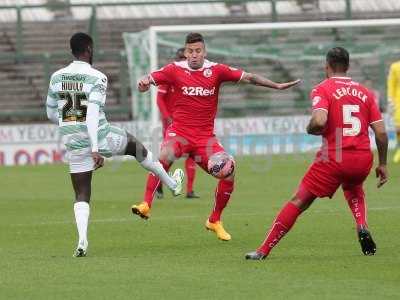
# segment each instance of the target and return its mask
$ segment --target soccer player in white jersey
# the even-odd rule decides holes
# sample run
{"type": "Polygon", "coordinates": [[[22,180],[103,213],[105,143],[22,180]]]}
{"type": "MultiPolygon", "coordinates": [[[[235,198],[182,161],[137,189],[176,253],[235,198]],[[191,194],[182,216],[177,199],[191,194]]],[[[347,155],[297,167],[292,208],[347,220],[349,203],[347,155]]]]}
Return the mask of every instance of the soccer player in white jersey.
{"type": "Polygon", "coordinates": [[[74,213],[79,237],[74,256],[79,257],[86,256],[88,245],[87,232],[89,217],[89,205],[91,193],[91,186],[92,172],[104,165],[104,157],[109,157],[117,155],[127,155],[134,156],[139,163],[146,169],[158,176],[162,182],[172,190],[173,195],[178,196],[182,191],[183,172],[180,168],[175,171],[172,177],[168,175],[157,160],[153,161],[151,152],[146,149],[141,142],[124,130],[109,124],[106,119],[104,111],[107,85],[107,76],[92,67],[93,49],[93,42],[91,37],[84,33],[75,33],[70,40],[70,46],[75,60],[67,66],[57,71],[51,76],[47,99],[47,116],[53,122],[59,124],[60,135],[67,150],[72,183],[75,193],[74,213]]]}

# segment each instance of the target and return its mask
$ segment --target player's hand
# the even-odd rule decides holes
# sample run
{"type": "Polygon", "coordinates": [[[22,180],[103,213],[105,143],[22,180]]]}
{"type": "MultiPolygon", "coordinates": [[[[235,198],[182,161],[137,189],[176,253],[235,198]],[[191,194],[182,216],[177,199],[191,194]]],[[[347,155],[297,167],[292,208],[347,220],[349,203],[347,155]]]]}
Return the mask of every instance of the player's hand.
{"type": "Polygon", "coordinates": [[[146,76],[142,78],[138,81],[138,90],[141,92],[145,92],[149,90],[151,82],[149,76],[146,76]]]}
{"type": "Polygon", "coordinates": [[[281,83],[277,84],[277,89],[280,90],[284,90],[296,85],[300,83],[301,81],[301,79],[299,79],[289,82],[285,83],[281,83]]]}
{"type": "Polygon", "coordinates": [[[379,188],[385,184],[388,180],[388,174],[387,170],[386,165],[380,165],[375,169],[376,175],[376,176],[378,179],[377,187],[379,188]]]}
{"type": "Polygon", "coordinates": [[[104,158],[97,152],[92,152],[92,157],[94,161],[94,167],[96,171],[99,168],[103,167],[104,163],[104,158]]]}

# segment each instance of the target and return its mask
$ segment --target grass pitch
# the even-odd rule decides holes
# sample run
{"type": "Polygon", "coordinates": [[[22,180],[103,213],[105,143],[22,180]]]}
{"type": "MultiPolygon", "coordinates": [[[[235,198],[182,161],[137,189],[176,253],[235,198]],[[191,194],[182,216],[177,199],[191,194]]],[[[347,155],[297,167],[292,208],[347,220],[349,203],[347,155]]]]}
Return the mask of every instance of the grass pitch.
{"type": "Polygon", "coordinates": [[[390,166],[391,181],[378,193],[372,174],[366,183],[366,191],[369,207],[368,221],[378,248],[376,257],[366,257],[361,254],[352,217],[340,190],[332,200],[320,199],[300,218],[292,230],[273,251],[269,258],[263,262],[245,261],[244,254],[258,246],[277,212],[294,191],[312,157],[281,156],[238,159],[236,190],[223,218],[226,229],[232,234],[232,242],[222,242],[204,229],[204,223],[211,209],[216,181],[198,168],[195,190],[201,195],[201,199],[172,198],[169,194],[163,200],[155,201],[150,219],[146,222],[130,214],[130,206],[142,199],[146,174],[135,162],[116,163],[111,162],[94,176],[89,234],[89,252],[87,258],[72,258],[76,242],[76,234],[72,206],[73,194],[67,167],[62,165],[54,166],[0,168],[0,299],[246,299],[400,299],[400,237],[399,166],[390,166]]]}

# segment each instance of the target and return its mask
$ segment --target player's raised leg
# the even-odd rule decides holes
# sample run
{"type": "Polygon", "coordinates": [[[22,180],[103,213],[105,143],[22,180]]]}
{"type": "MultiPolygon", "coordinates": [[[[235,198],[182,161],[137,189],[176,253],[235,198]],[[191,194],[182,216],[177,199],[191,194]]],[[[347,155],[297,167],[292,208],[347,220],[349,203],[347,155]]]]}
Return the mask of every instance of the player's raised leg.
{"type": "Polygon", "coordinates": [[[365,197],[365,195],[362,184],[354,185],[345,185],[344,183],[343,187],[344,195],[355,220],[357,225],[357,232],[360,245],[362,251],[364,255],[374,255],[376,252],[376,245],[368,228],[367,219],[367,207],[365,197]]]}
{"type": "Polygon", "coordinates": [[[266,237],[262,243],[256,251],[250,252],[245,255],[245,259],[256,260],[260,260],[264,259],[268,256],[270,252],[279,242],[290,230],[296,221],[299,215],[307,209],[312,203],[315,200],[316,196],[310,192],[302,185],[300,185],[299,189],[295,196],[288,202],[285,205],[278,214],[272,224],[271,228],[267,233],[266,237]]]}
{"type": "MultiPolygon", "coordinates": [[[[176,175],[172,177],[168,175],[165,167],[158,161],[154,159],[152,153],[148,150],[145,147],[142,143],[133,136],[131,134],[127,134],[128,141],[125,154],[127,155],[134,156],[141,166],[152,173],[157,176],[157,180],[167,185],[168,187],[173,193],[176,196],[180,194],[182,190],[182,183],[183,177],[176,175]]],[[[182,172],[175,173],[181,175],[182,172]]]]}
{"type": "MultiPolygon", "coordinates": [[[[139,204],[132,206],[132,212],[137,215],[144,219],[148,219],[150,215],[150,211],[156,190],[160,183],[160,179],[154,175],[155,173],[151,172],[148,176],[145,190],[144,201],[139,204]]],[[[172,140],[165,140],[161,148],[160,156],[159,161],[153,162],[153,163],[158,165],[165,172],[167,172],[174,161],[182,155],[181,147],[179,143],[176,138],[172,140]]],[[[172,176],[177,185],[173,193],[175,195],[179,195],[182,189],[182,185],[184,174],[181,169],[177,169],[172,176]]]]}
{"type": "Polygon", "coordinates": [[[87,172],[79,173],[70,173],[71,177],[72,183],[75,193],[74,213],[75,217],[78,234],[78,244],[74,254],[75,257],[83,257],[87,255],[88,241],[87,234],[89,221],[90,209],[89,205],[91,194],[91,190],[92,170],[87,172]]]}
{"type": "Polygon", "coordinates": [[[196,164],[194,160],[190,157],[188,157],[185,161],[185,169],[187,178],[186,193],[186,198],[199,198],[199,196],[194,192],[193,187],[194,182],[196,173],[196,164]]]}

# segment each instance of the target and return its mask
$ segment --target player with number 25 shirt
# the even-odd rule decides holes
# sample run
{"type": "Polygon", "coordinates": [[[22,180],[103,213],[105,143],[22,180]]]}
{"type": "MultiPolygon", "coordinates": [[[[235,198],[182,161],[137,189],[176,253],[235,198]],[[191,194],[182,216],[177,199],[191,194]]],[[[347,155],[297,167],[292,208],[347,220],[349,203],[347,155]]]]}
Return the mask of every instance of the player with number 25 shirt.
{"type": "Polygon", "coordinates": [[[363,184],[370,171],[373,161],[373,155],[370,148],[369,127],[374,130],[379,157],[379,164],[376,170],[376,176],[379,177],[378,187],[382,186],[387,180],[386,162],[388,141],[384,123],[372,92],[357,82],[346,76],[349,65],[349,53],[343,48],[337,47],[330,50],[327,55],[325,68],[327,79],[315,87],[311,93],[313,113],[306,131],[310,134],[323,136],[323,144],[313,163],[303,178],[295,195],[284,207],[276,218],[262,245],[255,251],[247,254],[245,259],[264,259],[272,249],[294,224],[298,216],[311,205],[317,197],[331,197],[341,185],[343,192],[357,224],[357,230],[362,252],[366,255],[373,255],[377,248],[368,229],[366,217],[366,208],[363,184]]]}
{"type": "Polygon", "coordinates": [[[104,74],[92,67],[93,51],[93,39],[85,33],[78,32],[71,37],[70,42],[71,50],[75,60],[67,66],[58,70],[51,76],[46,103],[47,116],[52,122],[58,124],[60,135],[66,148],[69,162],[71,180],[75,193],[74,211],[79,238],[78,244],[73,256],[80,257],[86,256],[88,246],[87,233],[90,210],[89,204],[91,195],[91,188],[92,172],[103,166],[104,158],[119,155],[125,155],[134,156],[141,166],[157,175],[172,191],[174,195],[180,194],[182,188],[183,170],[177,169],[172,177],[167,174],[159,162],[152,159],[152,153],[145,148],[140,141],[124,130],[115,126],[111,126],[108,122],[104,111],[106,99],[107,78],[104,74]]]}

